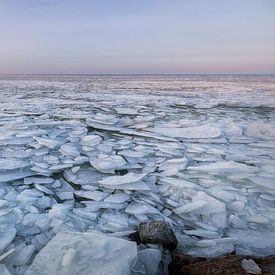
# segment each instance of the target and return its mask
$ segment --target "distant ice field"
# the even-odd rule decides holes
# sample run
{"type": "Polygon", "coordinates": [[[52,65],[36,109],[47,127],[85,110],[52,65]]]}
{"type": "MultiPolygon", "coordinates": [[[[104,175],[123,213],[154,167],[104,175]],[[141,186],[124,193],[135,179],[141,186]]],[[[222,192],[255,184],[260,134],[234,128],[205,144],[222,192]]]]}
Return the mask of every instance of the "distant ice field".
{"type": "Polygon", "coordinates": [[[130,232],[138,223],[154,220],[162,220],[171,223],[179,241],[177,251],[200,257],[214,257],[235,251],[237,254],[264,256],[275,254],[275,76],[232,76],[166,75],[162,76],[108,75],[64,75],[60,76],[40,75],[1,75],[0,80],[0,259],[15,274],[24,274],[36,254],[60,231],[87,232],[95,229],[107,233],[130,232]]]}

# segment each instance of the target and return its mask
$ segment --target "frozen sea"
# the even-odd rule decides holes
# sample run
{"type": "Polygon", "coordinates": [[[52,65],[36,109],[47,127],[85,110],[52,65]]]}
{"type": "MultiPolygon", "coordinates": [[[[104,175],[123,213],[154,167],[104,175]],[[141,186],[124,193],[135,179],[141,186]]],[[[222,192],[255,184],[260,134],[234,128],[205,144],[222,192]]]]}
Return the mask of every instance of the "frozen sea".
{"type": "Polygon", "coordinates": [[[63,75],[59,76],[43,75],[1,75],[0,80],[0,264],[0,269],[6,268],[13,274],[24,274],[38,252],[59,232],[67,231],[82,232],[97,230],[115,236],[126,236],[138,223],[155,220],[169,222],[173,227],[179,241],[177,251],[200,257],[213,257],[233,252],[243,255],[269,256],[275,254],[275,76],[185,75],[63,75]]]}

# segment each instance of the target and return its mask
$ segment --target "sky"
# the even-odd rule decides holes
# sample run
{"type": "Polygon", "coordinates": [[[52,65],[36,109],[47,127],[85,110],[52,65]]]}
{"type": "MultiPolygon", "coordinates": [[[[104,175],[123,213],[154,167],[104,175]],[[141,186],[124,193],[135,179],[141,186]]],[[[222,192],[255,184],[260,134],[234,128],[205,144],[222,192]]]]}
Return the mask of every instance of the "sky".
{"type": "Polygon", "coordinates": [[[121,74],[152,74],[219,73],[223,74],[254,73],[275,74],[275,0],[269,0],[0,0],[0,74],[121,74]]]}

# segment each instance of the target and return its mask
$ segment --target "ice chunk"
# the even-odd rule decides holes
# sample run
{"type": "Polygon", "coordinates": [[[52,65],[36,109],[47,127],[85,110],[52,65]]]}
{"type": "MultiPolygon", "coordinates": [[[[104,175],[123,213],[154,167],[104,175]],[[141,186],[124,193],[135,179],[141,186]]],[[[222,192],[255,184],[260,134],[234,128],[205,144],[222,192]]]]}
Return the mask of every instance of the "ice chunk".
{"type": "Polygon", "coordinates": [[[242,163],[238,163],[234,161],[221,161],[213,163],[196,166],[189,166],[186,170],[195,171],[206,172],[215,174],[234,173],[255,172],[259,171],[257,167],[249,166],[242,163]]]}
{"type": "Polygon", "coordinates": [[[67,168],[69,168],[73,167],[73,164],[69,163],[64,163],[62,164],[54,165],[49,168],[51,170],[57,172],[55,171],[63,170],[67,168]]]}
{"type": "Polygon", "coordinates": [[[212,126],[206,125],[202,125],[204,126],[198,126],[182,128],[174,127],[165,128],[160,126],[161,127],[158,127],[147,129],[155,133],[170,137],[186,138],[197,139],[215,138],[220,137],[222,133],[221,132],[219,128],[212,126]]]}
{"type": "Polygon", "coordinates": [[[102,138],[100,136],[96,135],[89,135],[82,137],[80,143],[83,146],[92,147],[97,145],[101,142],[102,138]]]}
{"type": "Polygon", "coordinates": [[[33,138],[23,137],[10,137],[12,138],[1,139],[0,141],[0,145],[23,145],[31,143],[33,140],[33,138]]]}
{"type": "Polygon", "coordinates": [[[70,170],[66,170],[64,173],[64,178],[70,182],[71,182],[77,185],[97,185],[98,180],[102,178],[102,174],[97,171],[96,169],[92,168],[81,168],[75,173],[74,173],[70,170]]]}
{"type": "Polygon", "coordinates": [[[31,176],[37,174],[33,171],[25,170],[27,171],[11,171],[3,172],[3,170],[0,174],[0,182],[7,182],[16,180],[25,178],[26,177],[31,176]]]}
{"type": "Polygon", "coordinates": [[[103,186],[106,188],[116,190],[114,189],[120,190],[124,190],[124,191],[128,190],[132,190],[132,191],[136,190],[143,191],[147,191],[151,190],[151,189],[147,183],[143,181],[138,181],[136,182],[128,183],[117,185],[113,185],[103,186]]]}
{"type": "Polygon", "coordinates": [[[48,155],[44,156],[43,160],[47,162],[49,164],[58,164],[59,162],[59,158],[56,156],[51,155],[48,155]]]}
{"type": "Polygon", "coordinates": [[[221,244],[220,245],[216,245],[204,247],[192,248],[191,249],[187,251],[187,254],[193,257],[202,257],[206,258],[217,257],[223,255],[228,254],[234,251],[234,245],[226,244],[228,245],[221,244]]]}
{"type": "Polygon", "coordinates": [[[242,267],[247,273],[252,274],[262,274],[260,267],[256,264],[254,260],[250,259],[246,260],[248,259],[244,259],[241,261],[241,265],[242,267]]]}
{"type": "Polygon", "coordinates": [[[19,247],[7,260],[7,262],[9,262],[14,265],[23,265],[27,263],[31,258],[34,252],[35,248],[33,245],[26,245],[28,246],[19,247]]]}
{"type": "Polygon", "coordinates": [[[97,147],[98,150],[103,152],[106,153],[111,153],[113,148],[113,145],[111,144],[99,144],[97,147]]]}
{"type": "Polygon", "coordinates": [[[197,236],[211,239],[212,237],[212,239],[220,237],[220,234],[218,232],[214,231],[198,229],[196,230],[184,230],[184,232],[185,234],[197,236]]]}
{"type": "Polygon", "coordinates": [[[75,214],[86,219],[91,220],[95,220],[97,218],[98,214],[93,212],[87,211],[87,209],[85,208],[76,208],[72,210],[74,214],[75,214]]]}
{"type": "Polygon", "coordinates": [[[138,114],[137,110],[136,110],[132,108],[128,108],[122,107],[124,108],[116,108],[116,110],[118,114],[127,115],[136,115],[138,114]]]}
{"type": "Polygon", "coordinates": [[[275,134],[274,125],[272,125],[272,123],[265,122],[267,123],[262,123],[258,121],[256,122],[248,123],[248,124],[246,128],[246,132],[247,136],[251,136],[259,138],[274,137],[275,137],[275,134]]]}
{"type": "Polygon", "coordinates": [[[172,159],[168,160],[165,162],[161,163],[160,167],[159,165],[159,170],[163,172],[161,173],[166,176],[171,176],[176,175],[179,171],[184,170],[187,166],[188,160],[184,158],[182,159],[172,159]]]}
{"type": "Polygon", "coordinates": [[[59,150],[63,155],[67,156],[76,157],[80,155],[79,151],[77,149],[74,145],[66,144],[62,144],[64,145],[61,145],[59,150]]]}
{"type": "Polygon", "coordinates": [[[100,201],[107,197],[109,194],[110,193],[106,193],[99,191],[75,191],[75,195],[79,196],[80,197],[93,200],[98,201],[100,201]]]}
{"type": "Polygon", "coordinates": [[[220,228],[224,228],[226,225],[226,211],[225,204],[222,202],[208,195],[204,192],[203,191],[199,191],[196,195],[192,197],[192,202],[194,202],[198,200],[202,200],[208,203],[203,207],[197,210],[196,211],[197,214],[201,215],[204,221],[206,221],[210,222],[215,226],[220,228]]]}
{"type": "Polygon", "coordinates": [[[116,155],[112,155],[110,156],[101,154],[97,159],[94,159],[90,160],[91,165],[98,170],[104,173],[114,173],[114,169],[119,168],[126,164],[126,161],[120,156],[116,155]]]}
{"type": "Polygon", "coordinates": [[[110,176],[103,179],[99,180],[99,185],[106,186],[114,186],[131,183],[139,181],[144,178],[147,174],[147,173],[138,174],[133,172],[129,172],[129,173],[123,176],[110,176]]]}
{"type": "Polygon", "coordinates": [[[234,212],[241,212],[243,211],[245,207],[245,203],[242,201],[235,201],[227,205],[228,209],[234,212]]]}
{"type": "Polygon", "coordinates": [[[0,274],[3,275],[11,275],[11,274],[7,268],[5,264],[0,264],[0,274]]]}
{"type": "Polygon", "coordinates": [[[216,198],[224,201],[227,202],[233,201],[235,199],[235,195],[231,193],[228,191],[223,190],[219,187],[211,187],[213,188],[208,188],[210,189],[206,192],[212,196],[216,198]]]}
{"type": "Polygon", "coordinates": [[[0,262],[2,262],[2,260],[3,260],[15,251],[15,248],[13,248],[9,250],[1,255],[0,256],[0,262]]]}
{"type": "Polygon", "coordinates": [[[57,196],[62,200],[74,199],[73,198],[74,190],[71,185],[67,182],[65,180],[61,179],[60,182],[60,187],[57,188],[56,191],[55,190],[57,196]]]}
{"type": "Polygon", "coordinates": [[[0,253],[2,253],[7,246],[12,242],[15,237],[16,233],[16,229],[14,227],[10,226],[8,226],[0,225],[0,253]]]}
{"type": "Polygon", "coordinates": [[[206,206],[201,210],[197,210],[203,215],[211,215],[209,214],[224,212],[225,210],[225,205],[224,203],[219,201],[208,195],[204,192],[203,191],[199,191],[196,195],[192,197],[192,201],[202,200],[207,202],[207,206],[206,206]]]}
{"type": "Polygon", "coordinates": [[[274,178],[262,177],[256,176],[254,176],[249,179],[254,182],[256,184],[262,187],[269,189],[275,190],[274,182],[274,178]]]}
{"type": "Polygon", "coordinates": [[[247,219],[248,222],[251,222],[261,224],[268,224],[270,222],[269,219],[264,216],[260,215],[252,215],[254,216],[249,216],[247,219]]]}
{"type": "Polygon", "coordinates": [[[105,124],[109,124],[111,125],[117,123],[119,119],[114,115],[109,114],[97,113],[94,118],[95,121],[98,121],[105,124]]]}
{"type": "Polygon", "coordinates": [[[35,184],[35,188],[40,191],[46,194],[52,195],[55,193],[52,191],[48,188],[44,186],[39,184],[35,184]]]}
{"type": "Polygon", "coordinates": [[[139,251],[138,256],[139,259],[141,263],[145,264],[146,274],[154,275],[156,275],[160,274],[159,271],[159,264],[161,260],[162,254],[160,250],[159,249],[149,248],[150,249],[146,249],[139,251]]]}
{"type": "Polygon", "coordinates": [[[207,204],[207,202],[203,200],[199,200],[189,203],[186,204],[180,207],[174,209],[173,212],[177,214],[179,214],[191,212],[195,210],[199,209],[205,205],[207,204]]]}
{"type": "Polygon", "coordinates": [[[108,196],[108,197],[104,199],[104,202],[113,203],[123,203],[131,198],[130,197],[128,194],[124,193],[115,193],[117,194],[112,194],[108,196]]]}
{"type": "Polygon", "coordinates": [[[117,210],[125,208],[125,204],[110,203],[99,201],[100,202],[92,201],[83,201],[83,203],[87,206],[87,210],[89,211],[96,212],[100,209],[117,209],[117,210]]]}
{"type": "Polygon", "coordinates": [[[241,229],[247,229],[247,224],[237,216],[235,215],[230,215],[229,220],[229,221],[233,226],[233,227],[241,229]]]}
{"type": "Polygon", "coordinates": [[[188,188],[197,189],[201,189],[198,185],[192,182],[188,181],[184,179],[179,178],[165,177],[161,177],[160,180],[162,182],[167,183],[174,187],[179,188],[188,188]]]}
{"type": "Polygon", "coordinates": [[[196,245],[198,246],[205,247],[212,246],[218,244],[213,240],[209,240],[205,239],[207,240],[202,240],[197,242],[196,245]]]}
{"type": "Polygon", "coordinates": [[[266,256],[273,255],[275,252],[275,232],[273,231],[249,230],[232,230],[232,229],[226,234],[230,237],[232,237],[236,239],[236,245],[235,243],[236,253],[239,254],[239,253],[243,254],[243,250],[245,247],[246,253],[244,254],[249,255],[254,255],[266,257],[266,256]]]}
{"type": "Polygon", "coordinates": [[[53,149],[60,145],[60,142],[52,139],[39,137],[35,137],[35,140],[41,145],[48,147],[49,149],[53,149]]]}
{"type": "Polygon", "coordinates": [[[72,173],[77,173],[75,172],[79,171],[80,167],[79,166],[75,166],[77,167],[74,167],[71,169],[72,173]]]}
{"type": "Polygon", "coordinates": [[[141,203],[132,202],[125,210],[126,213],[138,215],[149,214],[159,214],[160,212],[158,210],[151,206],[147,204],[141,203]]]}
{"type": "Polygon", "coordinates": [[[19,160],[21,159],[9,158],[0,158],[0,170],[7,170],[20,169],[28,167],[30,165],[29,161],[19,160]]]}
{"type": "Polygon", "coordinates": [[[104,230],[109,231],[120,231],[128,229],[129,225],[128,223],[129,219],[128,215],[127,214],[117,213],[119,214],[112,212],[114,211],[106,210],[102,213],[100,220],[101,222],[101,228],[104,230]]]}
{"type": "Polygon", "coordinates": [[[0,208],[1,208],[6,205],[9,203],[7,202],[9,201],[0,199],[0,208]]]}
{"type": "Polygon", "coordinates": [[[128,158],[143,158],[146,154],[144,152],[140,151],[131,150],[127,149],[129,150],[123,150],[117,153],[120,155],[128,158]]]}
{"type": "Polygon", "coordinates": [[[55,274],[66,275],[79,274],[85,271],[86,274],[100,274],[104,275],[115,274],[130,274],[131,264],[137,256],[137,252],[136,243],[104,235],[98,232],[80,233],[60,232],[39,253],[35,258],[32,264],[25,275],[34,275],[38,274],[42,275],[55,274]]]}

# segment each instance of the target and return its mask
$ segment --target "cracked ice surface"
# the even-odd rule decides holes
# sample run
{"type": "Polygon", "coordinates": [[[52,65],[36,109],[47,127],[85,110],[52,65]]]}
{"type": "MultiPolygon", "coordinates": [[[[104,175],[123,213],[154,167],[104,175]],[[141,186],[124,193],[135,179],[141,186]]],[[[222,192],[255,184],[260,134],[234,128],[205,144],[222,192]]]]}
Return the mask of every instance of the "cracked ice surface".
{"type": "Polygon", "coordinates": [[[239,254],[265,256],[275,253],[275,78],[271,76],[218,76],[52,76],[0,76],[0,262],[14,274],[24,274],[36,255],[58,232],[67,231],[85,232],[95,230],[111,234],[130,231],[139,223],[152,220],[164,220],[171,223],[179,240],[178,250],[193,256],[212,257],[235,251],[239,254]]]}

